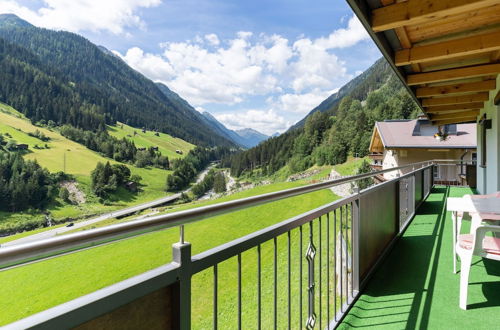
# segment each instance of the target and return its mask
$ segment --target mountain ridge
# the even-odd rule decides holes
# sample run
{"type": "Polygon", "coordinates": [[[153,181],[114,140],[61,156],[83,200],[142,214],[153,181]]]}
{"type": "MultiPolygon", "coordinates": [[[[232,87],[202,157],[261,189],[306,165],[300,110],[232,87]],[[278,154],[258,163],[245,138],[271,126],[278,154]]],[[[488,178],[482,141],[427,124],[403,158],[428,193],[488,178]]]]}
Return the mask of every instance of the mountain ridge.
{"type": "Polygon", "coordinates": [[[12,14],[0,15],[0,36],[2,47],[0,74],[7,77],[0,87],[0,101],[11,104],[35,122],[41,120],[52,120],[58,124],[69,124],[91,130],[119,121],[138,127],[143,127],[164,132],[198,145],[217,145],[234,146],[233,142],[216,133],[199,113],[162,92],[155,83],[130,67],[121,59],[77,34],[61,31],[55,31],[36,27],[12,14]],[[38,92],[27,82],[35,80],[38,75],[44,78],[45,84],[55,88],[45,87],[45,93],[38,92]],[[16,76],[9,75],[9,70],[23,73],[16,76]],[[23,53],[23,61],[19,62],[19,55],[23,53]],[[29,100],[22,95],[30,95],[29,100]]]}

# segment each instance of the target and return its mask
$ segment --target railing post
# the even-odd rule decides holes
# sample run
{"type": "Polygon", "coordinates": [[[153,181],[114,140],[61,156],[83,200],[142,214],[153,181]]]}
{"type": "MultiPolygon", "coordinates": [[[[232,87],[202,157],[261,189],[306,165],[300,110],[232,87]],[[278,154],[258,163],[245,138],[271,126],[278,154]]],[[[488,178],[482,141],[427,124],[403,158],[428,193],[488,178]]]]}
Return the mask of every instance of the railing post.
{"type": "Polygon", "coordinates": [[[189,330],[191,327],[191,279],[192,275],[191,266],[191,244],[187,242],[179,242],[172,245],[173,256],[173,262],[180,265],[178,272],[178,287],[177,291],[178,309],[178,329],[185,330],[189,330]]]}
{"type": "Polygon", "coordinates": [[[353,292],[355,293],[359,292],[359,280],[360,276],[359,271],[359,245],[360,223],[360,214],[361,210],[360,205],[360,199],[359,188],[356,187],[354,191],[359,196],[352,204],[353,208],[352,209],[352,243],[352,284],[353,292]]]}

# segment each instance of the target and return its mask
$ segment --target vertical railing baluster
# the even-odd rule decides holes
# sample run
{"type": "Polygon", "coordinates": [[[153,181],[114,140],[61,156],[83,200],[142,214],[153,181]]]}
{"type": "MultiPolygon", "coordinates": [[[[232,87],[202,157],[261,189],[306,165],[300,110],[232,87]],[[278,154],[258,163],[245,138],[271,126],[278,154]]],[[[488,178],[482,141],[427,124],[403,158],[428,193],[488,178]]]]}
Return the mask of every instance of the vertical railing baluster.
{"type": "Polygon", "coordinates": [[[288,329],[291,329],[291,238],[291,234],[289,230],[287,234],[288,262],[288,296],[288,329]]]}
{"type": "Polygon", "coordinates": [[[274,243],[274,329],[277,329],[277,279],[277,237],[274,237],[273,241],[274,243]]]}
{"type": "Polygon", "coordinates": [[[262,329],[261,328],[261,248],[260,243],[257,247],[257,287],[258,291],[257,304],[257,320],[258,330],[262,329]]]}
{"type": "Polygon", "coordinates": [[[241,329],[241,324],[242,324],[241,320],[242,314],[242,301],[241,297],[242,293],[241,280],[241,254],[238,254],[237,258],[238,264],[238,329],[241,329]]]}
{"type": "Polygon", "coordinates": [[[303,317],[302,319],[303,311],[302,307],[303,295],[303,280],[302,282],[303,274],[303,260],[302,256],[303,250],[303,229],[302,224],[299,228],[299,234],[300,232],[299,239],[299,274],[300,272],[299,280],[299,328],[302,328],[303,324],[303,317]]]}
{"type": "Polygon", "coordinates": [[[333,249],[334,253],[334,302],[334,321],[336,321],[337,307],[337,258],[338,258],[336,246],[337,234],[337,210],[336,208],[333,212],[334,222],[334,235],[333,240],[334,245],[333,249]]]}
{"type": "Polygon", "coordinates": [[[329,255],[330,247],[330,217],[330,213],[327,213],[326,215],[327,227],[326,225],[327,235],[326,239],[327,241],[327,263],[326,267],[327,273],[326,275],[327,279],[327,321],[329,325],[330,319],[330,253],[329,255]]]}
{"type": "Polygon", "coordinates": [[[319,328],[322,329],[322,277],[322,217],[320,216],[318,221],[319,227],[319,328]]]}
{"type": "Polygon", "coordinates": [[[347,287],[346,290],[346,301],[348,304],[349,300],[349,272],[349,265],[350,267],[349,260],[349,218],[350,214],[349,213],[350,211],[349,204],[345,204],[346,212],[346,229],[345,233],[346,239],[346,283],[347,287]]]}
{"type": "Polygon", "coordinates": [[[343,206],[341,206],[340,209],[340,241],[337,243],[341,246],[339,246],[340,261],[339,262],[340,268],[339,272],[340,276],[340,311],[343,312],[343,255],[342,251],[343,229],[343,206]]]}
{"type": "Polygon", "coordinates": [[[213,297],[213,328],[216,329],[218,328],[218,266],[216,263],[213,267],[214,286],[213,297]]]}
{"type": "Polygon", "coordinates": [[[354,255],[353,250],[354,252],[353,243],[354,242],[353,235],[353,223],[354,219],[353,206],[353,202],[351,202],[350,205],[350,238],[351,236],[350,245],[350,255],[351,253],[350,264],[351,275],[350,282],[350,288],[351,300],[354,296],[353,285],[353,280],[354,276],[353,271],[353,263],[354,255]]]}
{"type": "Polygon", "coordinates": [[[308,317],[306,325],[306,329],[313,329],[315,325],[316,321],[316,316],[314,308],[315,303],[314,300],[314,289],[315,285],[314,270],[314,260],[316,253],[316,249],[314,245],[313,236],[313,221],[309,221],[309,243],[308,248],[306,253],[306,257],[308,262],[308,317]]]}

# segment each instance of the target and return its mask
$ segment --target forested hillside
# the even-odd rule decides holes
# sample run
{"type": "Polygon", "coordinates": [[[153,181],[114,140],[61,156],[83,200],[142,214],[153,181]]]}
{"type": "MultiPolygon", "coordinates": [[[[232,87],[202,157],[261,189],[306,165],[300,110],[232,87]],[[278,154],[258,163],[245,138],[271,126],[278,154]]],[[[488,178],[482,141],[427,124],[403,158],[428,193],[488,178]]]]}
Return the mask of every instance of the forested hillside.
{"type": "Polygon", "coordinates": [[[234,145],[230,141],[214,132],[207,124],[201,114],[174,98],[170,98],[151,81],[132,69],[120,59],[76,34],[37,28],[13,15],[0,15],[0,101],[11,105],[19,110],[34,122],[52,120],[57,125],[67,124],[87,130],[105,129],[105,124],[113,124],[118,121],[137,127],[144,127],[150,130],[159,130],[198,145],[234,145]]]}
{"type": "Polygon", "coordinates": [[[374,123],[385,119],[406,118],[416,117],[420,110],[383,58],[368,69],[361,79],[356,78],[348,84],[348,93],[339,99],[329,97],[331,108],[314,111],[304,119],[305,124],[289,131],[281,136],[272,138],[251,149],[233,156],[225,160],[225,165],[230,167],[233,175],[239,176],[243,173],[253,171],[260,171],[263,175],[272,174],[286,165],[291,173],[301,171],[313,165],[336,164],[345,162],[348,154],[356,154],[361,157],[367,155],[371,135],[374,123]]]}

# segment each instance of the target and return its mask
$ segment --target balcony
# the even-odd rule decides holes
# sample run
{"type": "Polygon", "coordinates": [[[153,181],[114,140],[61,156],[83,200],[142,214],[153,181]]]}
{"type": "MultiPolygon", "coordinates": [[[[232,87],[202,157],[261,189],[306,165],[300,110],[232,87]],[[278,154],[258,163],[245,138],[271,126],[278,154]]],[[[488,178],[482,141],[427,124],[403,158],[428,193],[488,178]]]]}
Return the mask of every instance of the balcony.
{"type": "MultiPolygon", "coordinates": [[[[459,295],[459,274],[452,273],[452,234],[451,215],[446,210],[445,202],[447,197],[460,197],[474,192],[469,188],[447,187],[434,187],[429,196],[421,206],[409,227],[371,279],[360,296],[339,327],[339,329],[357,328],[438,329],[491,329],[498,328],[498,316],[500,312],[500,263],[486,259],[474,258],[469,281],[468,310],[464,311],[458,307],[459,295]]],[[[462,232],[469,230],[468,222],[464,222],[462,232]]]]}
{"type": "Polygon", "coordinates": [[[195,255],[191,255],[191,245],[184,240],[184,225],[212,216],[367,178],[404,167],[332,180],[301,187],[159,216],[150,219],[115,225],[24,245],[0,249],[0,266],[7,267],[49,257],[54,260],[58,254],[107,243],[149,231],[179,226],[180,241],[172,246],[173,262],[38,313],[8,325],[13,328],[64,328],[77,327],[81,329],[145,326],[145,319],[149,328],[269,328],[276,327],[303,328],[391,326],[398,328],[450,328],[491,326],[500,310],[499,287],[495,281],[500,269],[486,262],[475,262],[472,271],[468,312],[458,308],[458,275],[452,274],[450,222],[446,221],[445,202],[447,196],[461,196],[472,191],[468,188],[433,186],[433,173],[438,165],[424,163],[408,165],[410,172],[258,231],[195,255]]]}

